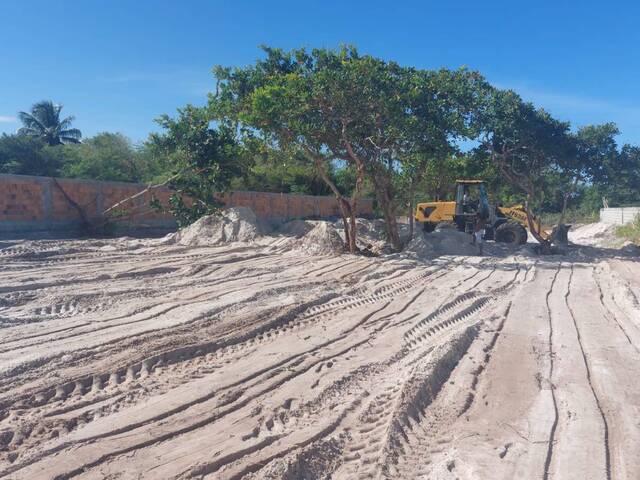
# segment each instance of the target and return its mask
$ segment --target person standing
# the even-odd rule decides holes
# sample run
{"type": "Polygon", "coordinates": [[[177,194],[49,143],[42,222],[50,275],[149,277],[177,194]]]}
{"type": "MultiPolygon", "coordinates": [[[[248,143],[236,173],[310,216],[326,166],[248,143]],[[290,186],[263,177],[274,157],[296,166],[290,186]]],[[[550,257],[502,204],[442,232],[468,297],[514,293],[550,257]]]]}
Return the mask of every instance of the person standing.
{"type": "Polygon", "coordinates": [[[478,249],[479,255],[483,256],[483,245],[484,239],[483,239],[485,232],[485,220],[478,216],[476,219],[472,236],[472,244],[477,245],[478,249]]]}

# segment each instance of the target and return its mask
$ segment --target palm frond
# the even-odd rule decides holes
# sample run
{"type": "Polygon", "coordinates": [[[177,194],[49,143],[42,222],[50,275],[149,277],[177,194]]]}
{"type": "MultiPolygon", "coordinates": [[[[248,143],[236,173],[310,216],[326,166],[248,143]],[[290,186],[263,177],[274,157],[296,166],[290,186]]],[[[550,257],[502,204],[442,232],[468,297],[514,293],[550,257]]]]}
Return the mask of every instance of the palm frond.
{"type": "Polygon", "coordinates": [[[36,103],[32,106],[31,113],[23,112],[19,112],[18,117],[24,125],[19,131],[23,134],[39,137],[50,145],[59,145],[65,143],[79,143],[81,136],[81,131],[75,128],[70,128],[72,123],[76,119],[72,115],[60,121],[60,113],[63,105],[57,105],[49,100],[36,103]]]}
{"type": "Polygon", "coordinates": [[[68,129],[66,130],[60,131],[59,135],[59,139],[64,143],[80,143],[82,136],[80,129],[68,129]]]}
{"type": "Polygon", "coordinates": [[[38,118],[42,123],[48,127],[50,127],[59,124],[59,114],[62,106],[58,105],[55,105],[52,101],[48,100],[49,101],[42,101],[35,104],[32,108],[32,115],[38,118]]]}
{"type": "Polygon", "coordinates": [[[82,143],[80,139],[71,137],[60,136],[59,139],[61,144],[78,144],[82,143]]]}
{"type": "Polygon", "coordinates": [[[75,120],[75,116],[69,116],[62,120],[59,124],[59,128],[62,130],[68,129],[75,120]]]}
{"type": "Polygon", "coordinates": [[[46,128],[37,118],[28,113],[24,112],[19,112],[18,117],[26,128],[33,129],[34,131],[43,132],[46,128]]]}
{"type": "Polygon", "coordinates": [[[40,136],[38,131],[37,133],[34,129],[27,127],[22,127],[18,129],[17,133],[18,135],[27,136],[40,136]]]}

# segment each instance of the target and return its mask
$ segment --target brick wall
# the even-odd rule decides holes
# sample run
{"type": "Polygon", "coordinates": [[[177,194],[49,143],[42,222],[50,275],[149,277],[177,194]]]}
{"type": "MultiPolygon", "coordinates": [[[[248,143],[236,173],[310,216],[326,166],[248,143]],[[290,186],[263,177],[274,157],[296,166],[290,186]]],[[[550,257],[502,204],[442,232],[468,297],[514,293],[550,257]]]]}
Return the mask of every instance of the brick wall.
{"type": "MultiPolygon", "coordinates": [[[[102,220],[102,211],[145,189],[145,185],[120,182],[104,182],[70,179],[54,179],[47,177],[0,175],[0,234],[24,232],[62,232],[79,229],[85,220],[95,222],[102,220]]],[[[298,218],[330,218],[339,216],[339,211],[334,198],[330,196],[317,196],[235,191],[222,197],[227,206],[246,206],[252,208],[257,216],[273,220],[284,220],[298,218]]],[[[157,211],[149,206],[152,195],[165,205],[171,193],[168,189],[161,187],[125,202],[112,212],[112,220],[123,232],[146,230],[168,231],[176,228],[172,216],[157,211]]],[[[360,202],[359,216],[373,216],[372,200],[364,199],[360,202]]]]}

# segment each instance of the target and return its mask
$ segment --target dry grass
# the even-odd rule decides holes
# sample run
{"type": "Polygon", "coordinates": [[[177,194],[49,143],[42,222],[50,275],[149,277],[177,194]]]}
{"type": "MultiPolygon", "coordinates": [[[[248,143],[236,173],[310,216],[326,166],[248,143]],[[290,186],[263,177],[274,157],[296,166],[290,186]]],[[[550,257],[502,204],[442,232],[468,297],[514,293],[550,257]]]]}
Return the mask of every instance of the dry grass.
{"type": "Polygon", "coordinates": [[[640,244],[640,215],[637,215],[632,222],[619,227],[616,231],[617,235],[632,241],[637,244],[640,244]]]}

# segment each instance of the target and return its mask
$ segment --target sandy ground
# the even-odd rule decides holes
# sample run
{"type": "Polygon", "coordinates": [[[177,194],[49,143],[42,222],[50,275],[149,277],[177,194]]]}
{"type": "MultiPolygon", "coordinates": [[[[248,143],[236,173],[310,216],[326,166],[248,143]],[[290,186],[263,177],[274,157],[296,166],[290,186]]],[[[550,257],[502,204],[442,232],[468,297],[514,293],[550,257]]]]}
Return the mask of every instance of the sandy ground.
{"type": "Polygon", "coordinates": [[[539,258],[524,251],[478,256],[445,255],[427,260],[401,255],[371,257],[314,254],[280,239],[255,243],[233,242],[211,247],[129,240],[5,242],[0,252],[0,477],[15,479],[321,479],[393,478],[472,479],[638,479],[640,472],[640,262],[628,252],[587,244],[570,248],[567,254],[539,258]]]}

